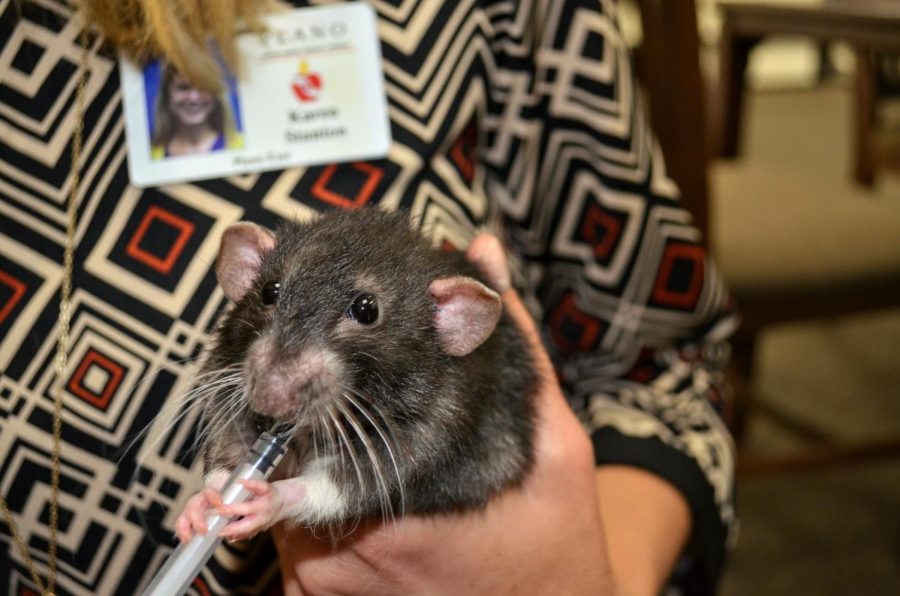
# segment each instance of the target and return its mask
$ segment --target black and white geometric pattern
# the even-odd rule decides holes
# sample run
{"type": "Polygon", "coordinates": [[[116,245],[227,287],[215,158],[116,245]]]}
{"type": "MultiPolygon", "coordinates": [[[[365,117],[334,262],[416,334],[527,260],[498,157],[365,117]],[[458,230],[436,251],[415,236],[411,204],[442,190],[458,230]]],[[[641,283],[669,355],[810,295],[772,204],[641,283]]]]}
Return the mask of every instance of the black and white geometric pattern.
{"type": "MultiPolygon", "coordinates": [[[[171,550],[174,517],[201,482],[200,462],[194,459],[192,419],[168,428],[165,421],[189,386],[204,339],[226,302],[211,270],[220,233],[230,223],[244,218],[272,227],[279,219],[369,205],[404,210],[441,245],[463,249],[481,227],[501,231],[517,254],[521,276],[573,404],[593,433],[599,462],[635,464],[659,473],[684,491],[692,506],[695,527],[693,583],[709,587],[715,580],[734,521],[732,444],[721,418],[724,401],[721,376],[733,317],[726,289],[677,195],[642,112],[627,48],[616,25],[616,4],[611,0],[369,0],[378,13],[393,142],[386,159],[270,172],[142,190],[129,185],[119,78],[115,56],[91,35],[78,217],[70,364],[64,383],[59,594],[132,594],[146,583],[171,550]]],[[[53,361],[70,173],[69,143],[76,124],[75,96],[82,21],[63,0],[0,1],[0,484],[39,569],[45,570],[49,515],[53,361]]],[[[199,593],[278,593],[278,577],[270,544],[265,541],[222,549],[193,588],[199,593]]],[[[35,589],[4,523],[0,570],[0,593],[25,594],[35,589]]]]}

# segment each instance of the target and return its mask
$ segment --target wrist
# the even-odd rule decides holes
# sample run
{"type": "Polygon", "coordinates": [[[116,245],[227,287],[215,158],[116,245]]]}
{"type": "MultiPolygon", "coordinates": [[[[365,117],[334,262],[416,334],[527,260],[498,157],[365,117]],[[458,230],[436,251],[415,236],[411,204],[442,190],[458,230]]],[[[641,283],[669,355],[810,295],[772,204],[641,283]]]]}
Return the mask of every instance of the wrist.
{"type": "Polygon", "coordinates": [[[691,514],[686,499],[676,488],[664,480],[642,469],[623,466],[602,466],[595,471],[600,512],[606,530],[609,558],[617,593],[629,596],[652,596],[660,593],[688,539],[691,528],[691,514]]]}

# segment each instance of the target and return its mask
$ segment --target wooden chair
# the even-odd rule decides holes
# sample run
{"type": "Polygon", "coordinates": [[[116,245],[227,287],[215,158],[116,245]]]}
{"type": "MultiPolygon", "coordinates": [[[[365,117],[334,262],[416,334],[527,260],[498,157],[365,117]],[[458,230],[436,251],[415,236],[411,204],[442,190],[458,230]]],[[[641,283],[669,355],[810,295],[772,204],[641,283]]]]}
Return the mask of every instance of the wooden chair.
{"type": "Polygon", "coordinates": [[[644,34],[636,59],[639,76],[647,92],[652,126],[666,158],[667,169],[680,188],[684,203],[694,216],[697,227],[706,234],[708,223],[709,184],[708,179],[708,147],[705,102],[706,92],[699,61],[699,40],[695,0],[638,0],[644,34]]]}
{"type": "MultiPolygon", "coordinates": [[[[755,399],[754,378],[759,337],[766,328],[790,321],[827,317],[900,305],[900,213],[897,213],[897,258],[890,256],[874,265],[863,258],[836,269],[826,262],[815,271],[800,262],[798,270],[808,276],[792,274],[790,255],[757,250],[758,243],[775,242],[778,235],[767,230],[765,217],[754,223],[758,242],[746,241],[720,254],[718,245],[711,243],[743,313],[743,323],[733,340],[733,358],[729,373],[736,392],[736,436],[739,445],[740,465],[743,470],[780,470],[803,466],[814,466],[876,456],[900,455],[900,438],[865,444],[839,444],[802,420],[797,420],[755,399]],[[765,413],[814,443],[810,448],[776,457],[755,457],[740,450],[744,424],[751,410],[765,413]],[[778,259],[784,275],[769,276],[772,266],[765,259],[778,259]]],[[[640,0],[644,36],[638,57],[639,71],[647,91],[652,122],[664,152],[671,175],[681,187],[684,200],[710,238],[718,237],[723,230],[709,229],[710,202],[722,209],[725,197],[710,197],[706,124],[704,104],[706,92],[699,65],[699,45],[694,2],[685,1],[640,0]]],[[[765,196],[767,192],[761,186],[761,200],[777,206],[778,201],[791,201],[791,196],[765,196]]],[[[790,234],[806,234],[802,219],[791,224],[790,234]]],[[[733,81],[727,79],[719,89],[727,95],[733,81]]],[[[858,236],[866,237],[866,230],[858,230],[858,236]]]]}
{"type": "Polygon", "coordinates": [[[718,151],[720,156],[734,158],[739,152],[745,72],[750,50],[766,36],[790,34],[807,36],[817,41],[845,41],[851,44],[856,55],[854,122],[854,179],[865,187],[874,184],[877,157],[873,129],[875,125],[875,81],[876,63],[883,52],[900,52],[900,2],[893,0],[835,0],[796,2],[745,1],[718,2],[724,19],[720,44],[720,83],[721,87],[719,116],[721,120],[718,151]]]}

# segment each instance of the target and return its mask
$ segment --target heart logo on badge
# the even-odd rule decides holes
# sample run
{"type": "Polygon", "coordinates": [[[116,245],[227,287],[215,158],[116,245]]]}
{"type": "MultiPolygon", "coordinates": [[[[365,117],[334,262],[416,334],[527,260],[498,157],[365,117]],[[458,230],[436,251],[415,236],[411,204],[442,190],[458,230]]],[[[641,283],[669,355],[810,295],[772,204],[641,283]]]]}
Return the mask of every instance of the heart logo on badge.
{"type": "Polygon", "coordinates": [[[300,64],[298,72],[292,79],[291,88],[298,99],[303,102],[308,102],[315,101],[318,97],[322,89],[322,78],[318,73],[310,72],[307,61],[303,60],[300,64]]]}

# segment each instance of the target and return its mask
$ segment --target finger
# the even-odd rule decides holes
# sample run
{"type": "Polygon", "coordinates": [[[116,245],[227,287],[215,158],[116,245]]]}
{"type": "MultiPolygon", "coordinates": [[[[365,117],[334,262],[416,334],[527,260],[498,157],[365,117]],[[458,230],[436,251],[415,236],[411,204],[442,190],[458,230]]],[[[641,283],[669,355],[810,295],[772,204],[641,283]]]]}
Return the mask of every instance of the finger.
{"type": "Polygon", "coordinates": [[[466,252],[466,258],[478,267],[486,277],[489,285],[500,294],[511,288],[511,278],[505,252],[501,242],[496,236],[489,234],[481,234],[473,240],[466,252]]]}
{"type": "Polygon", "coordinates": [[[517,293],[511,288],[511,279],[505,251],[501,242],[496,236],[489,234],[481,234],[474,239],[466,253],[467,259],[474,263],[485,275],[490,285],[501,295],[506,309],[525,335],[538,361],[536,364],[541,370],[552,374],[553,369],[549,359],[546,355],[540,336],[534,321],[528,310],[517,293]]]}
{"type": "Polygon", "coordinates": [[[235,541],[248,539],[252,537],[265,529],[265,519],[258,516],[249,516],[230,523],[223,528],[219,535],[224,539],[231,541],[235,541]]]}
{"type": "Polygon", "coordinates": [[[542,342],[536,323],[519,295],[515,290],[510,289],[501,294],[505,309],[522,332],[526,340],[529,344],[537,360],[536,364],[542,369],[552,372],[553,368],[542,342]]]}
{"type": "Polygon", "coordinates": [[[558,382],[555,370],[542,340],[535,320],[517,292],[511,288],[501,294],[504,308],[521,332],[531,351],[535,371],[545,386],[551,385],[556,387],[558,382]]]}
{"type": "Polygon", "coordinates": [[[198,503],[196,503],[186,509],[186,514],[189,520],[191,526],[196,533],[203,535],[207,534],[208,528],[206,522],[206,515],[205,508],[198,503]]]}
{"type": "Polygon", "coordinates": [[[259,498],[220,507],[218,510],[222,515],[230,516],[241,516],[241,517],[264,513],[271,513],[273,506],[271,499],[263,498],[259,498]]]}
{"type": "Polygon", "coordinates": [[[207,487],[202,493],[203,496],[211,507],[216,508],[220,507],[223,503],[222,497],[218,490],[211,487],[207,487]]]}
{"type": "Polygon", "coordinates": [[[240,503],[233,503],[226,506],[220,499],[216,507],[217,510],[220,514],[228,516],[242,516],[247,515],[256,511],[251,504],[269,502],[271,499],[265,499],[260,497],[268,497],[272,492],[272,485],[267,481],[255,479],[242,479],[238,481],[253,494],[255,498],[248,498],[248,500],[240,503]]]}
{"type": "Polygon", "coordinates": [[[511,286],[506,254],[500,241],[494,236],[485,234],[475,238],[466,254],[467,258],[480,268],[492,286],[501,294],[505,309],[524,335],[533,355],[535,370],[541,380],[535,394],[538,417],[540,421],[536,441],[538,459],[550,463],[551,469],[556,469],[560,462],[567,465],[570,458],[577,455],[579,460],[588,462],[587,470],[592,470],[593,460],[593,448],[583,428],[566,401],[557,379],[553,365],[545,349],[536,323],[519,295],[511,286]]]}
{"type": "Polygon", "coordinates": [[[251,478],[249,479],[243,479],[239,481],[243,486],[258,496],[266,496],[272,492],[272,485],[268,481],[251,478]]]}
{"type": "Polygon", "coordinates": [[[177,539],[182,543],[188,542],[193,536],[193,530],[188,518],[184,513],[177,518],[175,526],[177,539]]]}

